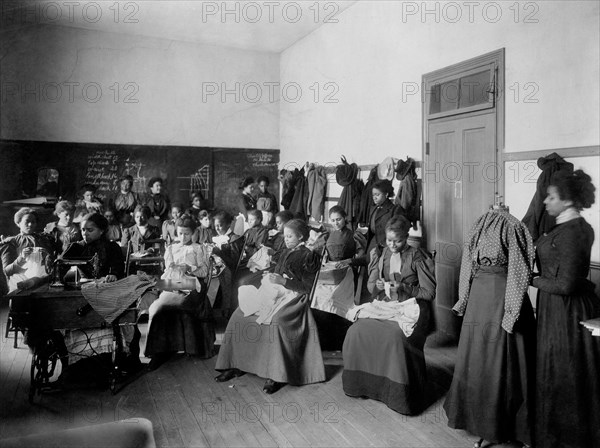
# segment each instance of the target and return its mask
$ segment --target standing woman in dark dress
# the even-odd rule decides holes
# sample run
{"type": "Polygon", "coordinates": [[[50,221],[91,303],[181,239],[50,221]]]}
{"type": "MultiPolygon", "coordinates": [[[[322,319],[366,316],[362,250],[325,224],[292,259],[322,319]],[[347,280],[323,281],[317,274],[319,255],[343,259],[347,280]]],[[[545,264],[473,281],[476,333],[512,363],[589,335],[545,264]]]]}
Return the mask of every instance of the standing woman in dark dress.
{"type": "Polygon", "coordinates": [[[247,219],[247,213],[249,210],[253,210],[257,208],[257,201],[252,195],[254,187],[254,179],[251,177],[246,177],[242,182],[239,187],[241,194],[239,200],[239,212],[243,214],[247,219]]]}
{"type": "Polygon", "coordinates": [[[167,220],[170,208],[170,199],[163,191],[164,184],[162,178],[158,177],[152,177],[148,183],[148,187],[150,190],[150,194],[145,204],[150,208],[151,213],[151,217],[149,221],[150,224],[158,227],[162,227],[162,223],[167,220]]]}
{"type": "Polygon", "coordinates": [[[595,200],[594,187],[589,176],[580,169],[571,174],[555,175],[551,181],[545,203],[548,214],[556,218],[556,225],[550,232],[539,237],[536,243],[537,258],[541,271],[540,276],[534,278],[532,284],[538,289],[537,308],[537,351],[536,446],[545,448],[572,447],[600,447],[600,338],[592,336],[579,322],[600,317],[600,301],[594,292],[594,284],[587,279],[590,266],[590,257],[594,236],[593,228],[580,216],[579,211],[592,205],[595,200]]]}

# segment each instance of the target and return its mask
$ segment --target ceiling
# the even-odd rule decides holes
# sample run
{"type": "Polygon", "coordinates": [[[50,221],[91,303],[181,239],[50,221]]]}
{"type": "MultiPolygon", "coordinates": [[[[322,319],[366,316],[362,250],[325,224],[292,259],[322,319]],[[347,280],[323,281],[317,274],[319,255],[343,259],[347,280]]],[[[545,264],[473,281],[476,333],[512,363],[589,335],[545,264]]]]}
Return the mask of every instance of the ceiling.
{"type": "Polygon", "coordinates": [[[354,1],[210,1],[191,0],[187,1],[170,0],[100,1],[59,2],[53,1],[30,0],[24,2],[3,4],[3,23],[12,27],[29,26],[35,23],[58,25],[115,33],[144,36],[195,43],[239,48],[247,50],[279,53],[321,26],[335,26],[336,16],[356,2],[354,1]]]}

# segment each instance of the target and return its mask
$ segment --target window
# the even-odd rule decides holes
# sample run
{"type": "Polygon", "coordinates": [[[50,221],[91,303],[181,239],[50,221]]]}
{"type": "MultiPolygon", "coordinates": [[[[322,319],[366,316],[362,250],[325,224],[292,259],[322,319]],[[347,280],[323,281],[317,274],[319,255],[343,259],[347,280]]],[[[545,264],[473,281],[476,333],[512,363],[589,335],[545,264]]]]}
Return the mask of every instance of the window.
{"type": "Polygon", "coordinates": [[[428,83],[425,90],[427,105],[427,118],[431,119],[495,107],[495,69],[493,63],[482,67],[478,67],[462,73],[459,77],[451,75],[428,83]]]}

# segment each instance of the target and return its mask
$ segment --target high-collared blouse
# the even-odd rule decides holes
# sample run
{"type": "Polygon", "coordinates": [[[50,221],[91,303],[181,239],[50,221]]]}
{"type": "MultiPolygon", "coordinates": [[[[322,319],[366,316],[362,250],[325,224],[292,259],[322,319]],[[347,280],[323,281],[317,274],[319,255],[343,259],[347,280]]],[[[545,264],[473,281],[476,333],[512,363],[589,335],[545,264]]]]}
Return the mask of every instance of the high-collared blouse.
{"type": "Polygon", "coordinates": [[[512,333],[512,329],[520,314],[521,307],[530,282],[534,263],[535,251],[532,238],[526,226],[520,221],[506,211],[500,210],[490,210],[477,219],[473,226],[465,243],[461,266],[458,301],[452,309],[459,315],[464,315],[467,305],[472,281],[480,266],[502,266],[507,268],[506,290],[504,300],[504,313],[502,321],[502,326],[507,332],[512,333]]]}

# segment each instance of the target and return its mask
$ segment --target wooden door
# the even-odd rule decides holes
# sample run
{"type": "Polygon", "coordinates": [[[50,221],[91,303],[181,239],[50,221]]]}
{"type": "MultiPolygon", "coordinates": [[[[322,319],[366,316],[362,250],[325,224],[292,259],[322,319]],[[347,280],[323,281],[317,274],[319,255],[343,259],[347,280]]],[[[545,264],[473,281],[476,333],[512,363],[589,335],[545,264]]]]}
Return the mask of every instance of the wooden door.
{"type": "Polygon", "coordinates": [[[436,273],[437,283],[436,306],[437,329],[452,339],[457,339],[460,332],[460,321],[451,311],[457,299],[458,283],[463,244],[475,220],[493,204],[499,173],[496,161],[496,115],[493,111],[469,116],[457,116],[436,120],[429,120],[427,124],[428,150],[423,168],[423,181],[426,186],[425,195],[425,223],[427,223],[427,247],[431,250],[436,250],[436,273]]]}

